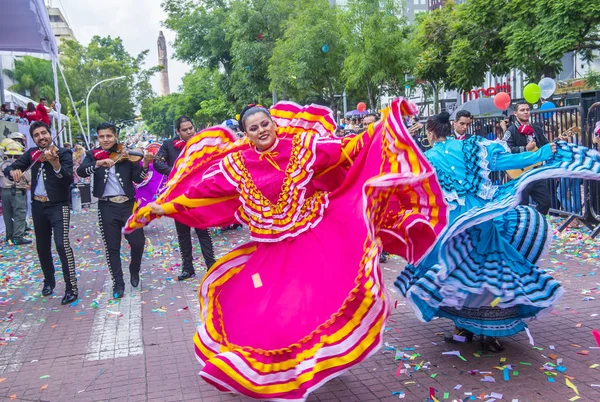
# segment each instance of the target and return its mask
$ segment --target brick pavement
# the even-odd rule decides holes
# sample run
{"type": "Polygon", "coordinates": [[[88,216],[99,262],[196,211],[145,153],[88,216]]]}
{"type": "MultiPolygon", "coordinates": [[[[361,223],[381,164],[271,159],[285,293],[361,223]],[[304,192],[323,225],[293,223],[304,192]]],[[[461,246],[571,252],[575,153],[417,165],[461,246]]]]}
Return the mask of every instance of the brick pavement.
{"type": "MultiPolygon", "coordinates": [[[[79,268],[80,303],[71,307],[61,307],[62,278],[57,278],[56,294],[48,299],[39,297],[42,279],[32,246],[16,248],[0,247],[2,283],[0,292],[0,400],[87,401],[113,400],[124,401],[246,401],[250,399],[217,392],[200,380],[197,374],[200,368],[194,357],[191,339],[198,319],[197,280],[177,283],[179,256],[173,224],[164,219],[145,231],[148,237],[141,289],[127,289],[126,297],[118,303],[109,299],[110,282],[93,212],[73,216],[71,237],[79,268]]],[[[325,401],[392,401],[402,397],[407,401],[425,401],[434,387],[438,401],[467,400],[471,398],[508,401],[569,401],[577,394],[565,384],[568,375],[579,392],[581,401],[600,401],[600,389],[590,385],[600,383],[600,367],[590,368],[593,364],[600,364],[600,352],[589,331],[600,326],[600,295],[600,276],[594,276],[598,271],[598,242],[590,242],[582,248],[583,241],[573,234],[560,242],[542,265],[553,270],[568,292],[552,314],[530,325],[537,349],[532,348],[525,333],[505,339],[506,351],[500,354],[477,354],[479,344],[447,344],[441,335],[453,328],[447,320],[420,323],[402,298],[390,291],[393,308],[386,330],[386,347],[368,360],[325,385],[310,396],[310,402],[325,401]],[[551,371],[555,383],[550,383],[541,367],[548,362],[556,364],[561,359],[565,372],[551,371]],[[503,379],[504,372],[496,369],[502,365],[510,365],[508,382],[503,379]],[[491,372],[494,383],[482,382],[482,372],[491,372]],[[457,349],[466,360],[441,353],[457,349]],[[396,361],[397,351],[415,357],[396,361]]],[[[216,252],[220,255],[245,240],[245,232],[239,230],[215,236],[216,252]]],[[[384,274],[389,290],[402,265],[399,259],[384,264],[384,274]]]]}

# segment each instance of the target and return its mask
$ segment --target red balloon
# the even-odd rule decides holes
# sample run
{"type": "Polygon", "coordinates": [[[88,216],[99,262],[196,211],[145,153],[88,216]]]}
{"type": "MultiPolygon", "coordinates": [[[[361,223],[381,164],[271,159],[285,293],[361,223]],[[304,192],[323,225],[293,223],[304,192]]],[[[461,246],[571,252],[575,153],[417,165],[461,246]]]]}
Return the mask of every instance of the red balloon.
{"type": "Polygon", "coordinates": [[[364,102],[360,102],[357,104],[357,108],[358,112],[362,112],[361,113],[365,111],[366,109],[366,104],[364,102]]]}
{"type": "Polygon", "coordinates": [[[510,95],[504,92],[500,92],[495,95],[495,96],[493,101],[495,106],[499,109],[502,110],[506,110],[510,106],[511,100],[510,95]]]}

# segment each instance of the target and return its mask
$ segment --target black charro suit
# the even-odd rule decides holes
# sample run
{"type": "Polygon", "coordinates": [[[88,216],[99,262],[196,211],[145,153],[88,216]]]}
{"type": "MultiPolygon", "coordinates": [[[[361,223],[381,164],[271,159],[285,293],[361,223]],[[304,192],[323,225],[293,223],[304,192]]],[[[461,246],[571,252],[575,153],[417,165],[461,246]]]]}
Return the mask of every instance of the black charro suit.
{"type": "MultiPolygon", "coordinates": [[[[93,195],[98,198],[98,218],[107,258],[107,262],[115,287],[115,294],[118,287],[124,288],[123,273],[121,263],[121,241],[122,229],[133,210],[135,199],[135,192],[134,183],[141,183],[147,176],[147,169],[143,169],[139,163],[134,163],[126,160],[115,164],[113,169],[95,166],[97,161],[94,156],[94,152],[102,149],[98,148],[88,151],[76,173],[81,177],[93,176],[93,195]],[[128,199],[123,202],[114,202],[114,196],[121,196],[128,199]],[[118,185],[116,189],[112,187],[107,188],[109,178],[118,185]]],[[[141,261],[144,249],[145,239],[143,229],[139,229],[125,236],[131,247],[131,256],[129,268],[132,277],[138,277],[141,267],[141,261]]]]}
{"type": "MultiPolygon", "coordinates": [[[[175,141],[180,139],[178,137],[164,141],[156,155],[153,165],[156,171],[166,176],[170,174],[176,161],[182,150],[175,148],[175,141]]],[[[191,273],[195,272],[193,264],[192,246],[191,239],[190,227],[177,221],[175,221],[179,244],[183,262],[182,271],[191,273]]],[[[208,230],[195,228],[199,240],[203,256],[208,270],[213,265],[215,261],[212,241],[208,230]]]]}
{"type": "Polygon", "coordinates": [[[32,204],[32,214],[36,239],[36,248],[44,276],[44,285],[48,285],[53,289],[55,285],[55,268],[53,262],[51,247],[51,238],[54,234],[56,248],[60,258],[67,291],[77,294],[77,286],[74,257],[69,239],[70,217],[69,197],[70,193],[70,187],[73,182],[73,162],[71,149],[58,148],[58,153],[60,168],[57,173],[49,162],[37,162],[33,164],[32,154],[40,151],[36,146],[29,149],[14,163],[6,168],[4,172],[5,177],[10,178],[10,171],[15,170],[25,171],[31,166],[32,185],[31,189],[34,199],[37,194],[39,181],[43,179],[47,200],[43,202],[33,199],[32,204]]]}
{"type": "MultiPolygon", "coordinates": [[[[522,192],[521,205],[528,205],[530,196],[536,202],[538,211],[544,215],[548,214],[550,207],[550,188],[547,180],[540,180],[528,184],[522,192]]],[[[516,153],[527,152],[526,148],[528,141],[527,136],[519,133],[518,129],[521,125],[518,121],[509,126],[503,138],[512,153],[516,153]]],[[[544,134],[542,127],[534,124],[530,124],[534,131],[533,138],[538,149],[550,142],[544,134]]]]}

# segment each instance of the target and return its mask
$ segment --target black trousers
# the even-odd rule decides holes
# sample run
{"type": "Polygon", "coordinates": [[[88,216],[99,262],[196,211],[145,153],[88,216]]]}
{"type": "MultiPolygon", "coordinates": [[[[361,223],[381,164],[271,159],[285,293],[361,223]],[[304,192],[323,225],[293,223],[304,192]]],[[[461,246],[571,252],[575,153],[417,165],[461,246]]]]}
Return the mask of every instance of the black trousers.
{"type": "Polygon", "coordinates": [[[550,188],[548,184],[547,180],[541,180],[533,182],[526,186],[522,193],[521,205],[528,205],[530,197],[537,205],[537,209],[540,213],[544,215],[548,214],[550,207],[550,188]]]}
{"type": "Polygon", "coordinates": [[[64,278],[66,286],[65,290],[77,292],[77,282],[75,270],[75,264],[73,252],[69,240],[70,216],[70,209],[68,203],[60,204],[44,203],[34,200],[32,203],[32,213],[37,251],[44,276],[44,284],[49,285],[54,288],[56,284],[55,279],[55,268],[53,262],[51,247],[52,234],[54,235],[55,245],[60,258],[64,278]]]}
{"type": "MultiPolygon", "coordinates": [[[[132,212],[134,203],[133,200],[120,204],[107,201],[98,200],[99,222],[100,229],[104,245],[107,262],[114,284],[124,284],[122,267],[121,262],[121,249],[122,229],[132,212]]],[[[139,273],[145,244],[145,236],[142,228],[129,234],[124,235],[131,247],[131,255],[129,269],[131,273],[139,273]]]]}
{"type": "MultiPolygon", "coordinates": [[[[183,262],[182,270],[194,273],[191,236],[191,228],[188,226],[179,222],[175,221],[179,244],[183,262]]],[[[203,256],[208,270],[215,263],[213,245],[208,229],[195,229],[195,230],[199,240],[203,256]]]]}

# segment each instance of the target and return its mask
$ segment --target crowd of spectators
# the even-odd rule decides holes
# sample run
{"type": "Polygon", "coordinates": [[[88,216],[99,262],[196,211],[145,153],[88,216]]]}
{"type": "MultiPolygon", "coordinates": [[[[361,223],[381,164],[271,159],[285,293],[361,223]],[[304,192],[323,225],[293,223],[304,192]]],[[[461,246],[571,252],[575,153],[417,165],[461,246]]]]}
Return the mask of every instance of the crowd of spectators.
{"type": "Polygon", "coordinates": [[[50,117],[49,113],[54,109],[54,102],[48,108],[46,98],[42,98],[36,107],[33,102],[29,102],[25,109],[21,106],[15,106],[12,102],[3,104],[0,107],[0,120],[12,122],[20,124],[30,124],[35,121],[42,121],[50,126],[50,117]]]}

